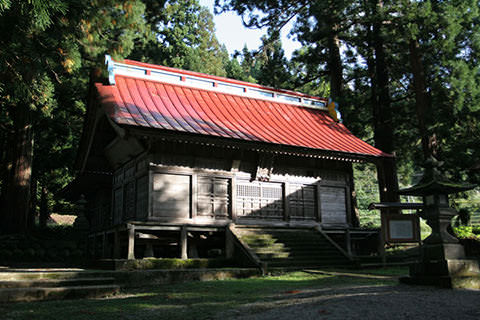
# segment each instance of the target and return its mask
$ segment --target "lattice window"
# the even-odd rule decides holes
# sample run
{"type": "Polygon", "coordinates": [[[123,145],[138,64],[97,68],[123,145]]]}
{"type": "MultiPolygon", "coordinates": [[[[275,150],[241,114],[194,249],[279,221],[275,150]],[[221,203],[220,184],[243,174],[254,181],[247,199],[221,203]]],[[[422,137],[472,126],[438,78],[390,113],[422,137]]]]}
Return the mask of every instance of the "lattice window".
{"type": "Polygon", "coordinates": [[[255,197],[260,198],[261,196],[261,187],[258,185],[238,184],[237,187],[237,196],[240,197],[255,197]]]}
{"type": "Polygon", "coordinates": [[[237,184],[237,202],[236,200],[237,215],[242,216],[246,216],[254,218],[268,218],[279,219],[283,218],[283,214],[284,210],[283,205],[283,189],[281,183],[239,181],[237,184]]]}

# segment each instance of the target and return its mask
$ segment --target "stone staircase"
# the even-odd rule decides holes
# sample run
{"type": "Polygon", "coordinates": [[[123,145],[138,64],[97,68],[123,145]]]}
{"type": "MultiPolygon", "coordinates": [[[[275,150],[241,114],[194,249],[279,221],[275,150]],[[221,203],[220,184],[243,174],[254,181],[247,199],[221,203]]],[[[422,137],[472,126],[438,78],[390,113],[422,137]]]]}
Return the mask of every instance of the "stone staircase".
{"type": "Polygon", "coordinates": [[[256,255],[261,262],[266,264],[268,269],[275,268],[306,268],[330,266],[352,266],[351,260],[336,246],[324,235],[317,230],[309,228],[301,229],[273,228],[242,226],[237,225],[231,230],[245,247],[256,255]]]}
{"type": "Polygon", "coordinates": [[[111,277],[106,277],[100,273],[88,272],[81,270],[70,270],[46,271],[35,269],[7,269],[5,270],[0,270],[0,303],[27,301],[50,300],[103,297],[114,294],[119,292],[119,286],[114,283],[115,279],[111,277]]]}

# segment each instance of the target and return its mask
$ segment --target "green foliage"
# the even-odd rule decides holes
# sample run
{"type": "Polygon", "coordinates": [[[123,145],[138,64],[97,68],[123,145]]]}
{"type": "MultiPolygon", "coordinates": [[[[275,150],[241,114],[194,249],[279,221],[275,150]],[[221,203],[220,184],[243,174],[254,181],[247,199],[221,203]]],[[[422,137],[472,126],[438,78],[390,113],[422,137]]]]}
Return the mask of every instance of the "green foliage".
{"type": "Polygon", "coordinates": [[[200,6],[197,0],[181,0],[179,1],[146,1],[145,19],[148,27],[148,31],[145,38],[136,46],[130,57],[142,61],[221,76],[225,76],[224,61],[228,56],[226,49],[220,45],[215,35],[215,28],[212,16],[206,8],[200,6]]]}
{"type": "Polygon", "coordinates": [[[358,210],[359,210],[360,227],[371,228],[379,228],[381,223],[380,218],[380,212],[377,210],[368,210],[369,203],[379,202],[379,198],[378,183],[376,173],[376,169],[373,164],[365,163],[359,163],[357,164],[353,164],[354,179],[358,210]]]}
{"type": "Polygon", "coordinates": [[[480,235],[475,234],[473,231],[473,230],[472,226],[456,226],[458,227],[453,227],[454,232],[456,236],[460,239],[471,239],[480,241],[480,235]]]}
{"type": "MultiPolygon", "coordinates": [[[[479,9],[477,1],[407,1],[388,2],[374,0],[364,1],[320,1],[312,2],[285,0],[274,2],[259,0],[216,0],[217,10],[222,11],[232,10],[243,16],[246,25],[253,27],[268,27],[269,33],[274,35],[291,20],[295,22],[290,34],[304,45],[293,56],[290,66],[296,80],[294,87],[309,90],[305,85],[312,83],[319,89],[327,78],[332,78],[333,59],[331,41],[336,41],[343,51],[340,57],[341,67],[336,69],[341,76],[343,91],[341,95],[340,107],[344,121],[353,133],[373,143],[375,125],[384,125],[393,132],[393,139],[388,143],[395,148],[402,185],[410,185],[413,174],[418,171],[423,162],[417,112],[414,107],[416,102],[409,47],[412,40],[418,41],[425,75],[429,102],[433,108],[420,117],[425,121],[428,135],[437,137],[439,156],[445,163],[445,168],[449,175],[456,180],[480,181],[479,171],[469,171],[478,161],[480,149],[475,147],[480,137],[480,114],[478,58],[480,33],[478,15],[479,9]],[[390,103],[387,110],[374,111],[380,100],[378,57],[380,53],[384,55],[385,71],[383,75],[387,77],[387,97],[382,98],[390,103]],[[391,119],[382,119],[382,115],[392,113],[391,119]]],[[[332,88],[325,88],[320,95],[330,94],[335,95],[332,88]]]]}

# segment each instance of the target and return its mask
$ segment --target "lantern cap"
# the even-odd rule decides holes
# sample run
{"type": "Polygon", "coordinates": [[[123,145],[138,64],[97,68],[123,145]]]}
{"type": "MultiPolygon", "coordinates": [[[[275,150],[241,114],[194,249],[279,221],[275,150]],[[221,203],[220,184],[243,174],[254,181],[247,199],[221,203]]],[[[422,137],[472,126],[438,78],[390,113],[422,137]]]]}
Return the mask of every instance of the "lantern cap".
{"type": "Polygon", "coordinates": [[[425,196],[437,194],[451,194],[471,190],[477,186],[473,184],[457,183],[449,180],[444,176],[440,170],[440,168],[443,164],[443,162],[438,160],[432,156],[426,160],[423,166],[425,168],[424,173],[420,181],[415,185],[411,187],[399,190],[398,195],[425,196]]]}

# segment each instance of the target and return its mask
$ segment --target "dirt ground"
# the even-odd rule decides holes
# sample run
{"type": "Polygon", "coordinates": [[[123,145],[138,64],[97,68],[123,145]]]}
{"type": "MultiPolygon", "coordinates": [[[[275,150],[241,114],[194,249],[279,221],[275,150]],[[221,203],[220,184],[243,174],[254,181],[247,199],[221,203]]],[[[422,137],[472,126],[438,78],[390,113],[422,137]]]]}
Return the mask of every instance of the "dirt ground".
{"type": "Polygon", "coordinates": [[[292,319],[296,320],[317,319],[335,320],[340,319],[360,319],[364,320],[373,319],[457,319],[461,320],[480,319],[480,291],[470,290],[453,290],[419,286],[411,286],[399,284],[394,286],[366,286],[325,288],[308,291],[293,292],[287,296],[283,295],[273,302],[258,302],[218,315],[217,319],[255,320],[260,319],[270,320],[292,319]]]}

